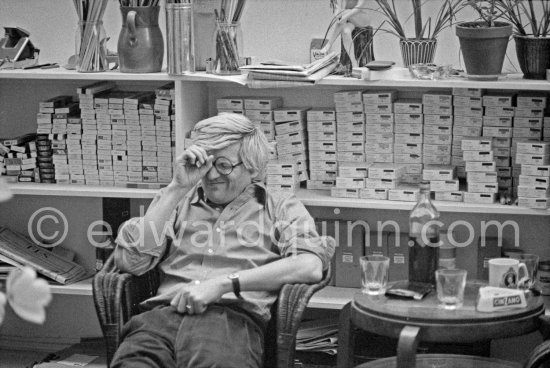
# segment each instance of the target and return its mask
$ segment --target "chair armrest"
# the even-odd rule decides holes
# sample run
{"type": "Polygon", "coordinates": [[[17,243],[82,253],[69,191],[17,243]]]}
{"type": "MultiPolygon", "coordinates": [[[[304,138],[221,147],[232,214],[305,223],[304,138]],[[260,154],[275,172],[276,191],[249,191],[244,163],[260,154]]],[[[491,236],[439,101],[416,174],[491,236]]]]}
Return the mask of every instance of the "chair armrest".
{"type": "Polygon", "coordinates": [[[547,366],[542,364],[550,360],[550,340],[541,343],[532,350],[528,358],[524,364],[524,368],[535,368],[543,366],[547,366]]]}
{"type": "Polygon", "coordinates": [[[297,332],[305,310],[313,294],[326,286],[331,278],[331,266],[325,271],[323,279],[319,283],[313,284],[285,284],[279,293],[276,319],[277,323],[277,368],[290,368],[294,367],[294,362],[296,339],[297,332]]]}
{"type": "Polygon", "coordinates": [[[103,268],[93,277],[93,296],[96,312],[102,329],[106,344],[108,362],[110,362],[120,342],[120,332],[121,328],[131,317],[139,312],[139,303],[144,300],[155,295],[159,285],[159,276],[157,270],[152,270],[141,276],[135,276],[122,272],[116,268],[113,255],[111,255],[106,262],[103,268]]]}

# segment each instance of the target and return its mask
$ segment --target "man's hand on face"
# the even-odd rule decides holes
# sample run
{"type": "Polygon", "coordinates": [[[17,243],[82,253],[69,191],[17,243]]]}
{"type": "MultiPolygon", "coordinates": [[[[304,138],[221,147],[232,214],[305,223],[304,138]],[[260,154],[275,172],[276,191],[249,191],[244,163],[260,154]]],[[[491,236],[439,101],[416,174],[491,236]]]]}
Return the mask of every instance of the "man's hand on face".
{"type": "Polygon", "coordinates": [[[224,293],[221,282],[214,279],[201,282],[195,281],[185,285],[179,290],[171,301],[170,305],[176,308],[179,313],[196,314],[201,314],[205,312],[208,305],[218,301],[224,293]]]}
{"type": "Polygon", "coordinates": [[[205,176],[212,166],[213,156],[207,154],[206,150],[196,145],[193,145],[185,150],[181,155],[177,157],[174,163],[174,175],[172,181],[172,185],[184,188],[190,188],[199,182],[203,176],[205,176]]]}

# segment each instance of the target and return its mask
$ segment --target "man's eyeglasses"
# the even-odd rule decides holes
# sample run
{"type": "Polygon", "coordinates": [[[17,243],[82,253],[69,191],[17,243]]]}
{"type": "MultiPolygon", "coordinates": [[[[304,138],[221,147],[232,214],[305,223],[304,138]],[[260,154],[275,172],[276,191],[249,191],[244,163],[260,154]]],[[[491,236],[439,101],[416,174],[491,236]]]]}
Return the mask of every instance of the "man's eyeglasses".
{"type": "Polygon", "coordinates": [[[240,165],[244,163],[242,161],[236,164],[232,164],[232,162],[227,158],[222,156],[213,161],[213,165],[220,174],[225,176],[230,175],[234,168],[235,167],[240,165]]]}

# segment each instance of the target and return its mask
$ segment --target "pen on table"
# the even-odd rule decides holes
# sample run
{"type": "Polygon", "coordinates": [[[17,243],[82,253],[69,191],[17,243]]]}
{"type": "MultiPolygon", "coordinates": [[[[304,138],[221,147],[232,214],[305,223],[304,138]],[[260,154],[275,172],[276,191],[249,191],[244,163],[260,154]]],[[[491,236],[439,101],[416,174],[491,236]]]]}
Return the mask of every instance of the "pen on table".
{"type": "Polygon", "coordinates": [[[56,63],[47,63],[45,64],[41,64],[24,67],[22,68],[25,69],[34,69],[39,68],[43,69],[56,68],[60,66],[56,63]]]}

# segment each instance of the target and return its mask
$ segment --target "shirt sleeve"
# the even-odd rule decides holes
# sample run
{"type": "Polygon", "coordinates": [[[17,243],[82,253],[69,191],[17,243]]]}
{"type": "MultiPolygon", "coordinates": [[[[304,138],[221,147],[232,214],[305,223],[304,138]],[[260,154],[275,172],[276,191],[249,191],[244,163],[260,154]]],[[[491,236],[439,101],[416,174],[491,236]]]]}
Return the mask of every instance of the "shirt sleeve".
{"type": "Polygon", "coordinates": [[[287,257],[295,254],[310,253],[317,255],[321,260],[323,264],[323,269],[327,269],[334,252],[333,241],[331,238],[319,235],[316,229],[314,220],[305,207],[294,195],[279,198],[276,205],[275,225],[276,229],[276,244],[282,256],[287,257]]]}
{"type": "MultiPolygon", "coordinates": [[[[116,240],[116,247],[114,252],[115,262],[116,266],[121,270],[136,275],[141,275],[155,267],[158,263],[170,243],[173,239],[174,225],[177,213],[177,208],[170,217],[165,227],[157,230],[157,246],[150,249],[142,249],[145,247],[143,234],[144,230],[144,217],[138,217],[132,218],[124,223],[119,230],[116,240]]],[[[154,205],[162,194],[161,190],[150,205],[154,205]]]]}

